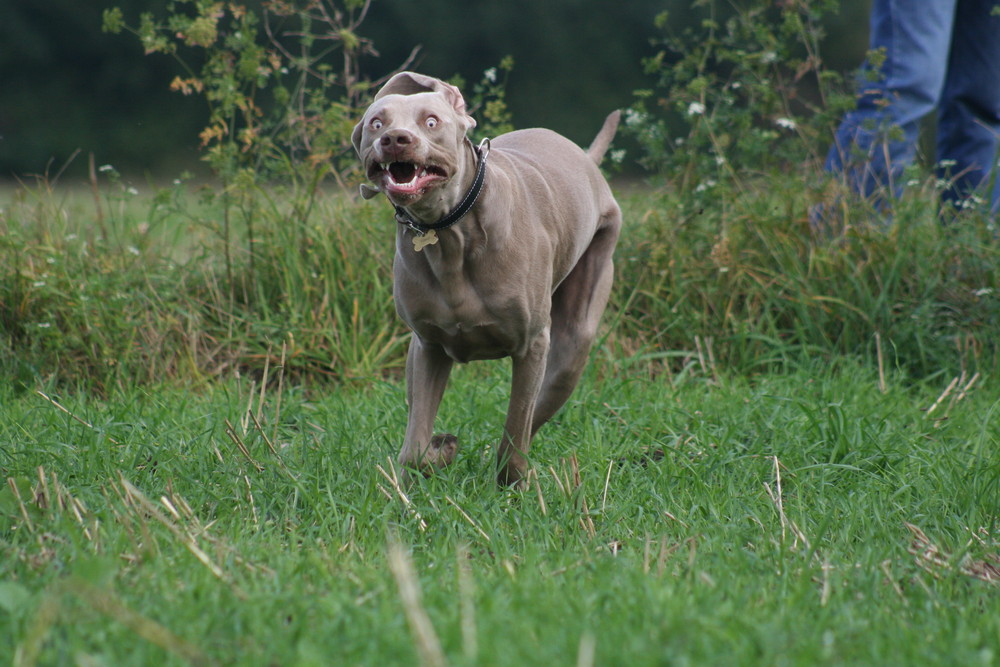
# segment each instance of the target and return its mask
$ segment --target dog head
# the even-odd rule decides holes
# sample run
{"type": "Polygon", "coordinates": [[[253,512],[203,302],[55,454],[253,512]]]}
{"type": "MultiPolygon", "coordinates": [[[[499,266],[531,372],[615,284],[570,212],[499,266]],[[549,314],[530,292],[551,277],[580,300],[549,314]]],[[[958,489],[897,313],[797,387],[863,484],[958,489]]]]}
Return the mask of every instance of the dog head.
{"type": "Polygon", "coordinates": [[[381,190],[396,205],[404,206],[418,202],[430,192],[444,187],[451,182],[459,167],[458,160],[466,134],[477,123],[466,111],[465,102],[459,89],[436,78],[410,72],[402,72],[392,77],[379,91],[362,119],[353,129],[352,142],[363,164],[366,176],[375,188],[362,185],[362,195],[369,198],[381,190]]]}

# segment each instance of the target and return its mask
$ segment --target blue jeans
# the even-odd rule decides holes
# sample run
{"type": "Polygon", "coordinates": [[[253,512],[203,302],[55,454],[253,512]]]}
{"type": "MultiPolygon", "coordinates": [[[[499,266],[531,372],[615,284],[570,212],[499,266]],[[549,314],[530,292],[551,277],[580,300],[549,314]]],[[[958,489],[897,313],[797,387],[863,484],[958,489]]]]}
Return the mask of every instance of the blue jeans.
{"type": "Polygon", "coordinates": [[[876,202],[883,202],[885,194],[901,195],[903,169],[915,159],[920,119],[937,108],[936,171],[951,184],[943,191],[943,201],[960,205],[980,196],[993,212],[1000,210],[1000,186],[997,166],[1000,143],[1000,16],[991,13],[998,0],[874,0],[871,15],[870,51],[884,53],[884,61],[879,63],[880,54],[870,55],[859,78],[858,107],[844,117],[824,166],[828,172],[843,174],[853,189],[876,202]]]}

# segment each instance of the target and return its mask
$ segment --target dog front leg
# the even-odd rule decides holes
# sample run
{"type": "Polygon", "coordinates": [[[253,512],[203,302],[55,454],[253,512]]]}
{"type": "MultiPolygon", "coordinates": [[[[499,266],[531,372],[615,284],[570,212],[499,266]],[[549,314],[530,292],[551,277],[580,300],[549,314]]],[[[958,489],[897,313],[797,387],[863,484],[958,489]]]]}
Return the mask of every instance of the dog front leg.
{"type": "Polygon", "coordinates": [[[458,441],[451,435],[433,437],[434,422],[454,362],[440,346],[423,342],[414,333],[409,346],[406,368],[407,401],[409,410],[407,426],[403,444],[398,460],[402,467],[419,469],[425,472],[448,465],[454,459],[458,441]]]}
{"type": "Polygon", "coordinates": [[[498,448],[498,483],[502,486],[521,485],[527,470],[527,461],[525,457],[529,450],[532,436],[531,428],[535,404],[542,384],[549,347],[550,332],[547,327],[529,343],[526,353],[513,356],[511,394],[503,437],[498,448]]]}

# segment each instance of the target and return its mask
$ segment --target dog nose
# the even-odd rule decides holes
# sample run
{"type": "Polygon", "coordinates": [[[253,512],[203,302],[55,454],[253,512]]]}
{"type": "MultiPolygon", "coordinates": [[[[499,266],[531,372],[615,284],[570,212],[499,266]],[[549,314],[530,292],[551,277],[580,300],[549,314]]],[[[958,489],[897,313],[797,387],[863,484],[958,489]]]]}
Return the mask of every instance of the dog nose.
{"type": "Polygon", "coordinates": [[[414,136],[408,131],[401,129],[387,131],[381,138],[380,143],[385,148],[402,148],[411,144],[414,142],[414,136]]]}

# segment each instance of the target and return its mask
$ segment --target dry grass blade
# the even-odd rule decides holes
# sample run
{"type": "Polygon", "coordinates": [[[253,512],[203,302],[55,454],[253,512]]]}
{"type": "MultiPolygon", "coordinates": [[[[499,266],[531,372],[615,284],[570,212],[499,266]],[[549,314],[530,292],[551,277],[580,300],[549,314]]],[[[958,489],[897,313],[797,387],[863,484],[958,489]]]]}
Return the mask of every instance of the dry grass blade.
{"type": "MultiPolygon", "coordinates": [[[[669,557],[685,544],[689,544],[689,560],[693,563],[694,556],[696,552],[696,541],[694,537],[690,537],[681,542],[670,544],[666,535],[661,535],[658,544],[656,551],[657,576],[662,577],[669,557]]],[[[651,537],[647,536],[644,547],[643,562],[643,573],[648,574],[651,568],[654,541],[651,537]]]]}
{"type": "MultiPolygon", "coordinates": [[[[226,427],[226,434],[232,441],[240,452],[259,473],[265,470],[264,466],[254,459],[250,453],[248,448],[234,428],[229,420],[225,418],[224,422],[226,427]]],[[[244,434],[247,431],[248,425],[244,427],[244,434]]],[[[251,412],[248,410],[247,415],[251,412]]]]}
{"type": "Polygon", "coordinates": [[[591,667],[595,664],[596,644],[596,639],[590,632],[586,632],[581,637],[578,649],[578,654],[576,663],[577,667],[591,667]]]}
{"type": "Polygon", "coordinates": [[[535,489],[539,504],[539,506],[543,516],[548,516],[547,508],[540,483],[538,477],[538,473],[536,468],[531,468],[528,472],[526,478],[529,488],[533,486],[535,489]]]}
{"type": "MultiPolygon", "coordinates": [[[[954,405],[965,398],[969,391],[976,383],[980,379],[980,375],[977,371],[965,384],[963,384],[959,392],[950,402],[946,414],[949,412],[954,405]]],[[[963,380],[964,378],[964,372],[963,374],[963,380]]]]}
{"type": "Polygon", "coordinates": [[[719,382],[717,367],[713,350],[714,337],[706,337],[703,344],[700,336],[696,335],[694,338],[698,360],[703,373],[708,376],[715,382],[719,382]]]}
{"type": "Polygon", "coordinates": [[[68,582],[67,588],[90,607],[114,619],[145,640],[163,649],[180,657],[193,665],[209,665],[214,664],[199,648],[179,637],[162,625],[128,607],[115,595],[105,590],[100,589],[82,580],[76,578],[68,582]]]}
{"type": "Polygon", "coordinates": [[[937,408],[951,393],[960,381],[960,377],[955,377],[933,403],[928,408],[926,411],[926,416],[932,414],[937,408]]]}
{"type": "MultiPolygon", "coordinates": [[[[52,405],[69,416],[71,418],[81,424],[93,430],[98,430],[89,422],[81,418],[41,391],[36,390],[36,394],[40,396],[52,405]]],[[[113,444],[118,445],[118,441],[106,434],[102,434],[113,444]]]]}
{"type": "Polygon", "coordinates": [[[885,559],[880,565],[888,583],[891,585],[894,591],[904,604],[908,604],[902,589],[891,571],[891,561],[885,559]]]}
{"type": "Polygon", "coordinates": [[[456,552],[461,618],[461,628],[464,656],[472,663],[478,654],[478,646],[474,591],[475,585],[470,563],[470,556],[467,545],[460,542],[457,547],[456,552]]]}
{"type": "Polygon", "coordinates": [[[125,496],[133,503],[168,529],[214,576],[230,585],[236,595],[242,599],[246,599],[246,595],[208,555],[205,551],[201,549],[194,537],[167,516],[137,488],[120,475],[119,478],[120,484],[125,496]]]}
{"type": "Polygon", "coordinates": [[[427,667],[444,667],[446,662],[440,643],[429,617],[422,605],[421,592],[411,560],[401,545],[394,540],[390,540],[388,547],[388,557],[389,565],[398,587],[405,614],[414,640],[421,664],[427,667]]]}
{"type": "Polygon", "coordinates": [[[783,505],[783,496],[780,470],[781,466],[780,462],[776,456],[772,456],[775,472],[775,482],[776,490],[772,490],[771,485],[764,483],[765,490],[778,511],[782,529],[782,542],[786,541],[786,529],[792,532],[794,539],[791,549],[796,550],[800,541],[807,549],[811,547],[808,539],[795,523],[786,514],[783,505]]]}
{"type": "Polygon", "coordinates": [[[549,469],[561,493],[567,500],[572,501],[578,494],[577,507],[580,512],[579,523],[582,529],[592,538],[596,537],[596,528],[590,513],[588,502],[581,489],[582,485],[582,480],[576,455],[574,454],[567,458],[560,459],[562,466],[562,476],[550,465],[549,469]]]}
{"type": "Polygon", "coordinates": [[[607,503],[607,499],[610,482],[611,473],[614,465],[614,461],[610,461],[609,464],[602,496],[601,513],[603,515],[606,509],[607,503]]]}
{"type": "Polygon", "coordinates": [[[445,496],[446,501],[456,508],[466,521],[488,542],[492,541],[489,535],[479,527],[473,519],[449,496],[445,496]]]}
{"type": "Polygon", "coordinates": [[[421,531],[425,531],[428,526],[418,511],[413,507],[412,503],[402,488],[391,460],[390,458],[388,461],[390,469],[392,472],[391,476],[381,465],[376,464],[376,468],[385,479],[389,482],[404,505],[411,514],[417,520],[421,531]]]}
{"type": "Polygon", "coordinates": [[[268,448],[274,457],[282,471],[292,480],[297,480],[296,476],[287,466],[279,454],[272,441],[264,431],[255,413],[250,415],[254,426],[264,440],[268,448]]]}
{"type": "MultiPolygon", "coordinates": [[[[908,547],[908,552],[915,556],[916,561],[919,566],[938,578],[941,570],[949,571],[953,569],[953,555],[943,550],[931,541],[929,537],[917,526],[908,522],[904,524],[914,537],[908,547]]],[[[958,565],[958,571],[966,575],[994,585],[1000,585],[1000,553],[991,553],[979,560],[967,556],[963,557],[958,565]]]]}
{"type": "Polygon", "coordinates": [[[879,387],[880,393],[885,394],[887,390],[886,385],[883,354],[881,334],[876,331],[875,336],[877,356],[879,383],[879,387]]]}

